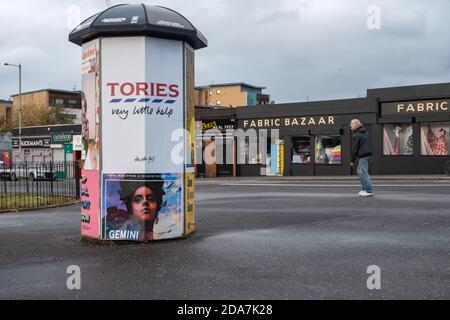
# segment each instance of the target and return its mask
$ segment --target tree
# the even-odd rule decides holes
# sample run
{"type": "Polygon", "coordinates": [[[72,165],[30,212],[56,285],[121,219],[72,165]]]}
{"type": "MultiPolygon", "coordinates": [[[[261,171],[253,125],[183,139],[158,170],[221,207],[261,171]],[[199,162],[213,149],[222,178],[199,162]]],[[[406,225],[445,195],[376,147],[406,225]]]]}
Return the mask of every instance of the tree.
{"type": "MultiPolygon", "coordinates": [[[[56,106],[55,107],[49,106],[49,107],[39,104],[34,103],[33,105],[29,106],[24,106],[22,113],[22,127],[33,126],[43,126],[47,125],[68,124],[73,124],[74,116],[66,111],[64,108],[56,106]]],[[[18,115],[18,110],[14,110],[12,123],[11,128],[19,126],[18,115]]]]}
{"type": "Polygon", "coordinates": [[[12,127],[10,123],[7,123],[6,118],[6,117],[0,119],[0,132],[6,132],[11,131],[12,127]]]}

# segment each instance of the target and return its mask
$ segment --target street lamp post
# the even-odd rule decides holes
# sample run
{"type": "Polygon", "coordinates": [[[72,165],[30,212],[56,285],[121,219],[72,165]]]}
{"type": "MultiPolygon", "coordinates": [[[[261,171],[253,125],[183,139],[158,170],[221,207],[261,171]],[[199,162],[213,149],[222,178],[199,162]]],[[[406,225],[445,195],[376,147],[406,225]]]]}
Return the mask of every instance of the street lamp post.
{"type": "Polygon", "coordinates": [[[4,63],[0,63],[0,65],[16,67],[19,69],[19,157],[20,161],[22,159],[21,146],[22,126],[22,107],[21,88],[21,73],[22,67],[20,63],[18,65],[14,64],[4,63]]]}

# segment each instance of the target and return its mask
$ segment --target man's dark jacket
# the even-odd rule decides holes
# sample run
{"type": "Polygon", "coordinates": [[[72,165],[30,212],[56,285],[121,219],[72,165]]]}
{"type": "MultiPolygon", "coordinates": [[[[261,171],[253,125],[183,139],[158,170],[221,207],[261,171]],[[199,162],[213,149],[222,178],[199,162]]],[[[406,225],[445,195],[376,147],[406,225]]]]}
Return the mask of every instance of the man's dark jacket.
{"type": "Polygon", "coordinates": [[[360,127],[353,132],[352,141],[352,153],[351,162],[355,162],[356,158],[363,158],[367,157],[372,156],[372,149],[370,141],[370,138],[365,128],[364,127],[360,127]]]}

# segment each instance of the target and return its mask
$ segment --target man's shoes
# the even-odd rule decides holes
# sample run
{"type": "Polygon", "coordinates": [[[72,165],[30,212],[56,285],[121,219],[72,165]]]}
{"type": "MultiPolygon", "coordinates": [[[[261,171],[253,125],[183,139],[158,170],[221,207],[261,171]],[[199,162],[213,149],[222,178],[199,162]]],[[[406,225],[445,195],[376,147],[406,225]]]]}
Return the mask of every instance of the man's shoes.
{"type": "Polygon", "coordinates": [[[362,190],[357,194],[360,196],[361,196],[363,192],[364,192],[366,191],[362,190]]]}
{"type": "Polygon", "coordinates": [[[358,194],[363,197],[367,197],[374,196],[373,192],[369,192],[371,193],[364,191],[362,191],[358,194]]]}

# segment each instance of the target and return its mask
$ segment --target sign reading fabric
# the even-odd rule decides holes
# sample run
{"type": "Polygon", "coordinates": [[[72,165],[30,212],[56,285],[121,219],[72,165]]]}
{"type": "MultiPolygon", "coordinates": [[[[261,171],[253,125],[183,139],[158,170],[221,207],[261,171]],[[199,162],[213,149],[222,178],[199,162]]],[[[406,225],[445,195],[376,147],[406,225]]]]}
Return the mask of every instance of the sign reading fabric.
{"type": "Polygon", "coordinates": [[[310,126],[327,126],[337,125],[335,116],[331,115],[332,116],[310,116],[296,117],[274,118],[256,119],[242,120],[242,128],[268,128],[287,127],[310,126]]]}
{"type": "Polygon", "coordinates": [[[411,101],[397,102],[381,103],[381,111],[382,115],[388,115],[411,114],[423,114],[442,113],[446,113],[450,112],[450,99],[441,99],[437,100],[427,100],[411,101]]]}

